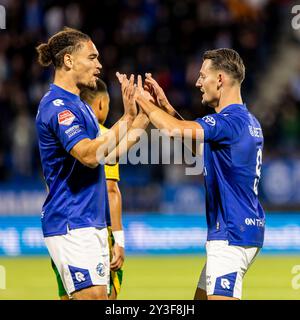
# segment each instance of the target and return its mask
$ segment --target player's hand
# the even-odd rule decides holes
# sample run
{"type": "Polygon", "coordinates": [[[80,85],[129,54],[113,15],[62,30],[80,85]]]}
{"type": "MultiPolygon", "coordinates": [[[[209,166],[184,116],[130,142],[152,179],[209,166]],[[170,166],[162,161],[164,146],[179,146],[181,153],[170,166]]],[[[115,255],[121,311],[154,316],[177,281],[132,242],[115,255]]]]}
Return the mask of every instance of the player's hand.
{"type": "Polygon", "coordinates": [[[144,84],[145,91],[149,92],[153,98],[155,104],[161,108],[168,113],[172,115],[174,114],[174,109],[169,102],[163,90],[152,76],[152,74],[150,73],[146,73],[145,76],[146,76],[145,81],[145,86],[144,84]]]}
{"type": "Polygon", "coordinates": [[[122,266],[124,262],[125,257],[125,253],[124,248],[115,243],[113,247],[113,256],[112,260],[110,264],[110,267],[112,271],[116,271],[120,269],[122,266]]]}
{"type": "Polygon", "coordinates": [[[121,74],[117,71],[116,75],[121,85],[122,97],[123,98],[124,110],[125,114],[129,114],[130,116],[135,117],[137,114],[137,108],[135,100],[135,96],[136,86],[134,83],[134,75],[132,74],[128,80],[126,75],[125,74],[121,74]]]}
{"type": "Polygon", "coordinates": [[[136,98],[139,95],[146,99],[147,100],[153,102],[151,103],[155,103],[155,101],[154,99],[148,91],[144,89],[142,81],[142,76],[140,75],[138,75],[137,80],[137,87],[135,95],[136,98]]]}

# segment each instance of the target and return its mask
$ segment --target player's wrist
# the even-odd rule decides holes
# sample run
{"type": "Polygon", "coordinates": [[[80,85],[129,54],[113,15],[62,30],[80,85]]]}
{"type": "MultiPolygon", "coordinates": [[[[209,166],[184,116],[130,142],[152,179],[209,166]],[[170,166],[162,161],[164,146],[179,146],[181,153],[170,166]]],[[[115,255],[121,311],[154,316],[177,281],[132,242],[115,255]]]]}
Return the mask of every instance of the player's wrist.
{"type": "Polygon", "coordinates": [[[122,230],[117,230],[119,231],[114,231],[112,232],[114,239],[115,243],[119,246],[125,248],[125,240],[124,231],[122,230]]]}

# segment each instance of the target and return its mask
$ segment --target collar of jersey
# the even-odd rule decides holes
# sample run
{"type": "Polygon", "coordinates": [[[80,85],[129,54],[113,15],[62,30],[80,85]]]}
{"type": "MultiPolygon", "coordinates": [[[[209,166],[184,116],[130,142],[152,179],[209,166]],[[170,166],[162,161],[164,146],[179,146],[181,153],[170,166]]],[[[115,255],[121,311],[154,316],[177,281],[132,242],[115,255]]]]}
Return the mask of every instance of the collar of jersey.
{"type": "Polygon", "coordinates": [[[235,108],[242,108],[240,109],[246,110],[247,109],[246,104],[231,104],[227,106],[221,110],[220,114],[221,114],[228,111],[229,110],[234,107],[235,108]]]}
{"type": "Polygon", "coordinates": [[[68,91],[54,84],[50,84],[50,89],[55,91],[57,92],[58,90],[61,94],[70,98],[73,100],[76,100],[81,101],[79,96],[68,91]]]}

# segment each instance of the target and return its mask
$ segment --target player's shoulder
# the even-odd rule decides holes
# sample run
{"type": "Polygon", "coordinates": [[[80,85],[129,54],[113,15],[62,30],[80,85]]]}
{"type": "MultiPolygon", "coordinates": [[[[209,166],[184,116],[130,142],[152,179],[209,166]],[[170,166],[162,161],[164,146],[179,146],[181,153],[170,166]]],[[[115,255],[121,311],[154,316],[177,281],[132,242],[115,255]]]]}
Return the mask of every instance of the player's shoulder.
{"type": "Polygon", "coordinates": [[[228,108],[226,108],[216,115],[217,118],[220,118],[226,121],[227,120],[231,122],[237,122],[242,124],[246,124],[250,121],[252,121],[253,117],[255,118],[249,111],[246,105],[237,105],[235,106],[233,105],[228,108]]]}
{"type": "Polygon", "coordinates": [[[55,111],[57,107],[57,109],[67,107],[73,108],[75,107],[75,103],[74,102],[71,98],[67,96],[61,95],[55,92],[49,90],[43,97],[41,100],[39,107],[41,109],[48,112],[55,111]],[[53,107],[51,108],[48,107],[53,107]]]}
{"type": "Polygon", "coordinates": [[[58,121],[64,123],[75,117],[79,111],[78,107],[71,98],[58,92],[54,90],[49,90],[42,98],[38,109],[37,120],[39,119],[43,122],[49,122],[53,117],[58,118],[58,121]]]}

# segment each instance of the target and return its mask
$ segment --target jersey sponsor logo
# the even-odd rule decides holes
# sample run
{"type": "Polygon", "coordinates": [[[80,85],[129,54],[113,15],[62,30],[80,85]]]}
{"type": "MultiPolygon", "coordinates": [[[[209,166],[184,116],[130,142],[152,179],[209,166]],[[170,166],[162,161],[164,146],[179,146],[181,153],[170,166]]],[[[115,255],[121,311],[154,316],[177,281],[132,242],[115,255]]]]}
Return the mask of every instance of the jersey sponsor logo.
{"type": "Polygon", "coordinates": [[[82,282],[86,280],[84,274],[81,272],[75,272],[75,277],[78,282],[82,282]]]}
{"type": "Polygon", "coordinates": [[[265,221],[261,219],[250,218],[246,218],[245,220],[245,224],[249,226],[251,226],[264,227],[265,223],[265,221]]]}
{"type": "Polygon", "coordinates": [[[105,270],[104,265],[103,263],[99,263],[96,268],[96,271],[99,276],[103,277],[105,274],[105,270]]]}
{"type": "Polygon", "coordinates": [[[70,138],[76,134],[80,132],[81,132],[81,130],[79,126],[80,125],[75,125],[65,131],[65,135],[66,133],[69,138],[70,138]]]}
{"type": "Polygon", "coordinates": [[[53,104],[56,106],[60,106],[64,105],[64,103],[62,99],[57,99],[53,101],[53,104]]]}
{"type": "Polygon", "coordinates": [[[74,114],[69,110],[67,110],[60,112],[58,115],[58,122],[60,125],[64,125],[68,126],[71,125],[75,118],[74,114]]]}
{"type": "Polygon", "coordinates": [[[211,116],[206,116],[202,118],[206,123],[212,126],[215,126],[216,124],[216,120],[211,116]]]}
{"type": "Polygon", "coordinates": [[[229,280],[225,278],[221,278],[221,287],[224,289],[230,290],[230,282],[229,280]]]}

